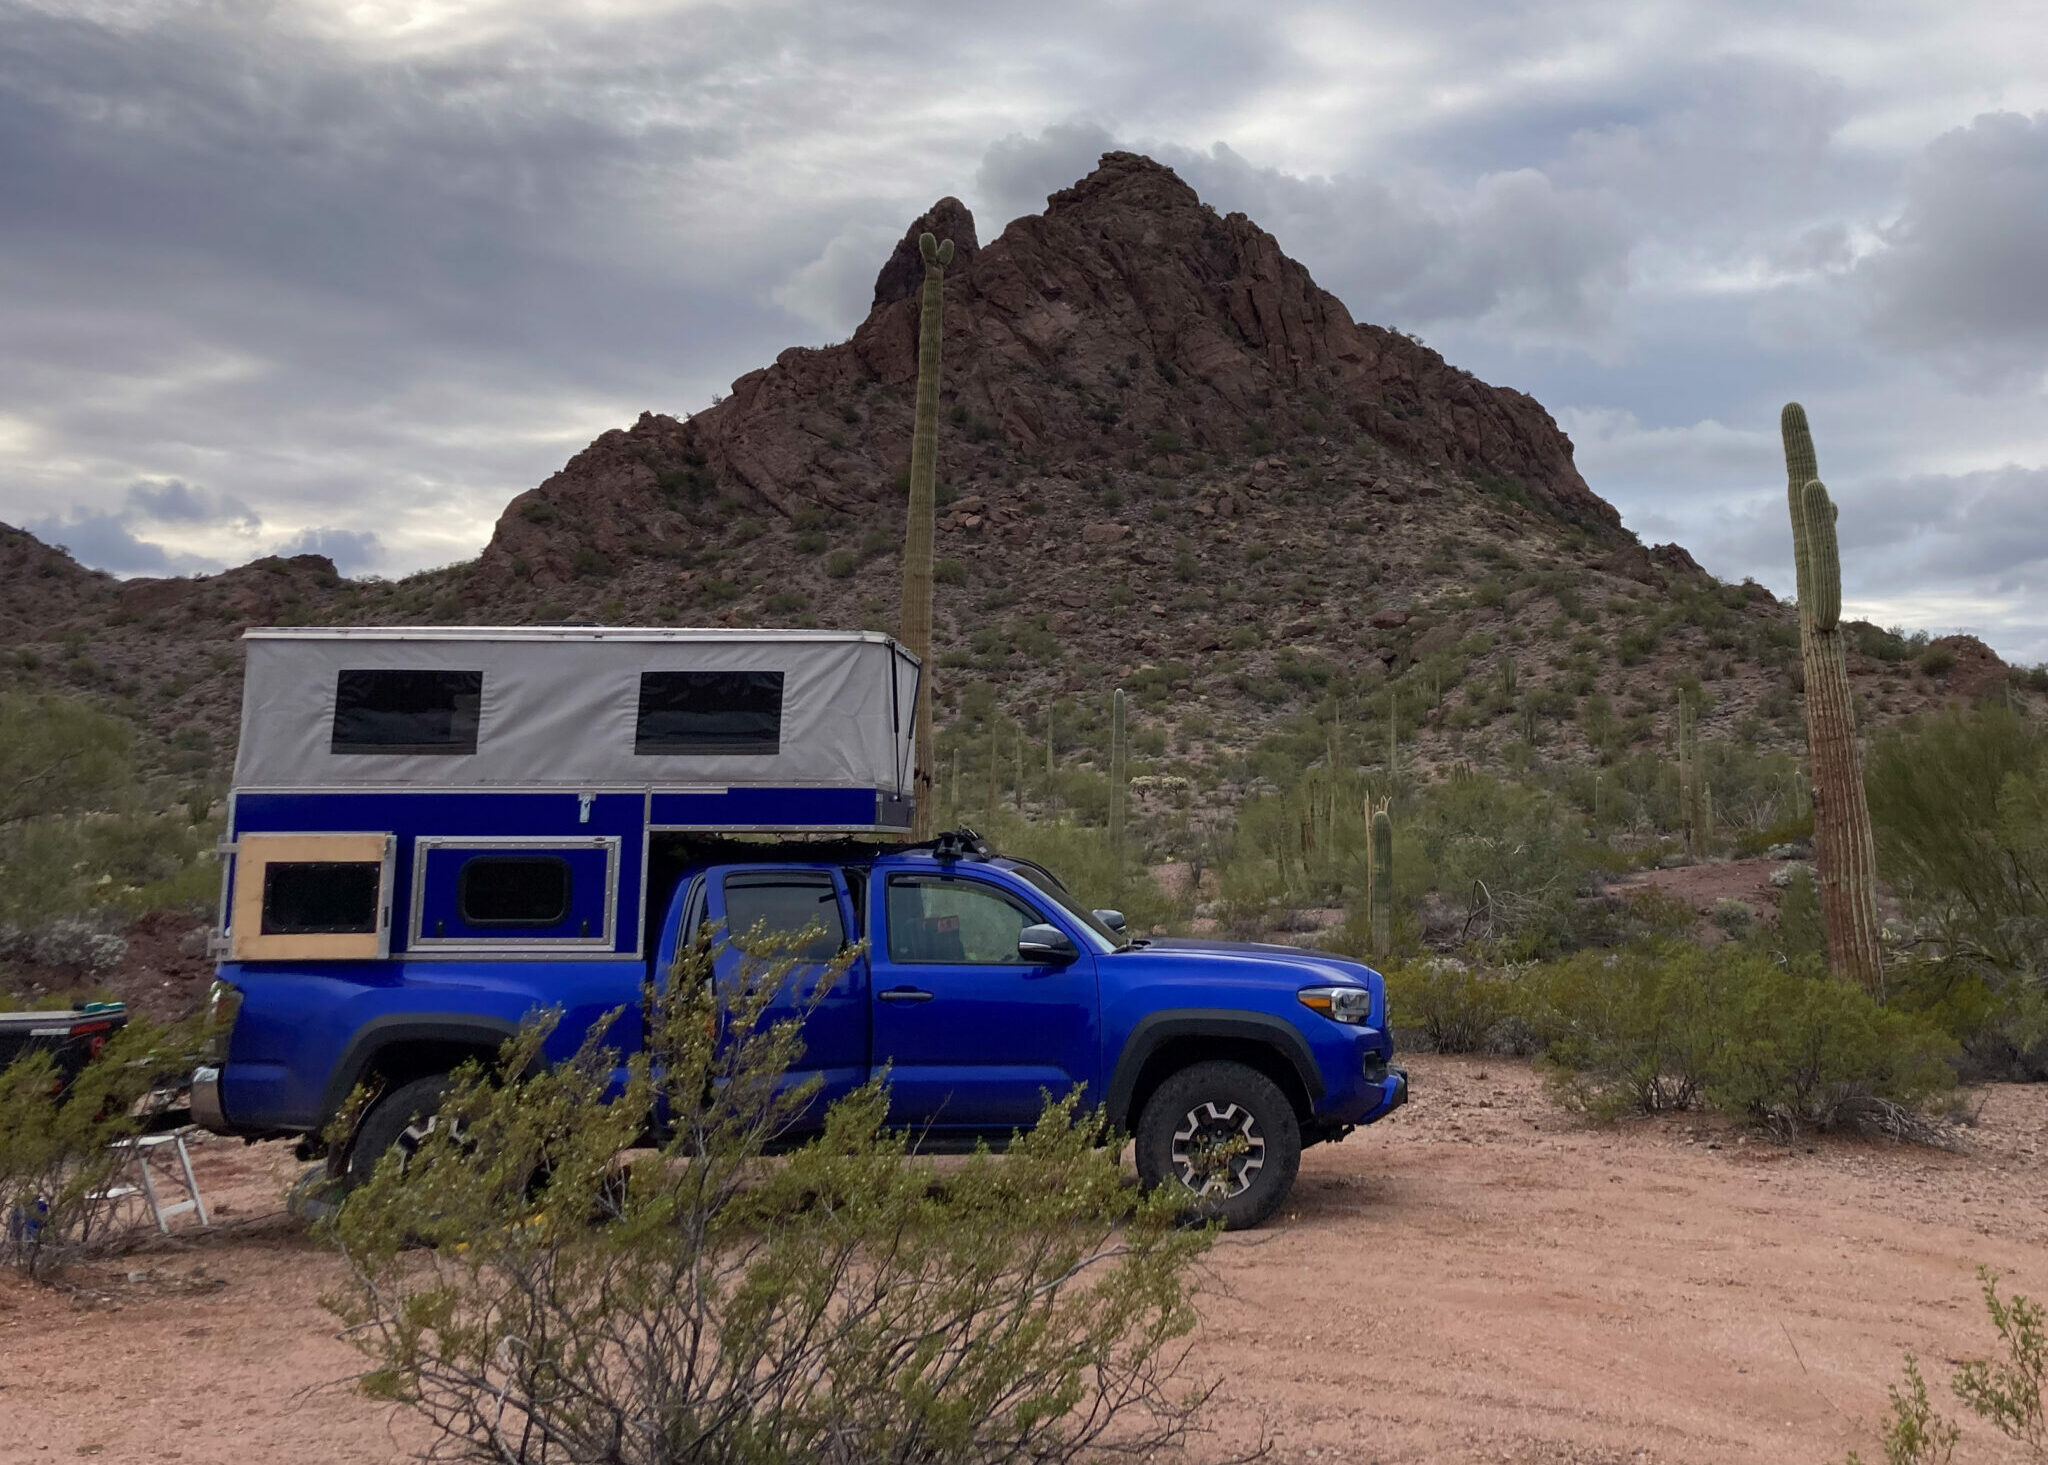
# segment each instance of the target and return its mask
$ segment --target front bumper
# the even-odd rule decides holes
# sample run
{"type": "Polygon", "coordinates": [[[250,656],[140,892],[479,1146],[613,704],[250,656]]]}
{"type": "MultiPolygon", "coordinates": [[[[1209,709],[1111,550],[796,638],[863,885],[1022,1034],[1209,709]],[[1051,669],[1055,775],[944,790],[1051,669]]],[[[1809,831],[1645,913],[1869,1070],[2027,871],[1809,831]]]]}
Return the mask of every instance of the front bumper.
{"type": "Polygon", "coordinates": [[[193,1072],[190,1083],[190,1108],[193,1120],[202,1128],[218,1134],[230,1133],[220,1094],[220,1068],[213,1065],[202,1065],[193,1072]]]}
{"type": "Polygon", "coordinates": [[[1377,1085],[1378,1098],[1358,1122],[1369,1123],[1384,1117],[1409,1101],[1409,1078],[1405,1070],[1389,1066],[1377,1085]]]}

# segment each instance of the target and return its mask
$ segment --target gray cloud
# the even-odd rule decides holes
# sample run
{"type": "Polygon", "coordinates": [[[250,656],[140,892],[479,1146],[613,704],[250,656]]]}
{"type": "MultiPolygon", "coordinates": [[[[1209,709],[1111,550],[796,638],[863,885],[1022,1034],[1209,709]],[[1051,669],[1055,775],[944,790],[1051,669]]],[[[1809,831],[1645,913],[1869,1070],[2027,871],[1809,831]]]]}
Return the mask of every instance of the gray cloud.
{"type": "Polygon", "coordinates": [[[252,532],[261,528],[261,518],[251,507],[231,495],[213,495],[177,479],[170,479],[157,483],[137,483],[129,489],[127,499],[130,515],[167,524],[189,525],[224,524],[252,532]]]}
{"type": "Polygon", "coordinates": [[[173,554],[160,545],[137,538],[122,515],[87,511],[60,519],[32,520],[24,527],[46,542],[63,547],[82,563],[119,574],[161,576],[204,572],[221,568],[219,564],[173,554]]]}
{"type": "Polygon", "coordinates": [[[2048,115],[2002,112],[1983,116],[1934,140],[1909,173],[1903,212],[1883,233],[1883,247],[1862,263],[1875,327],[1881,338],[1908,348],[1931,350],[1968,376],[1982,379],[2048,362],[2048,115]]]}
{"type": "Polygon", "coordinates": [[[1865,485],[1841,507],[1840,529],[1845,553],[1866,552],[1886,564],[1891,583],[1982,582],[1999,594],[2033,592],[2048,584],[2048,468],[2009,466],[1957,475],[1922,475],[1865,485]]]}
{"type": "Polygon", "coordinates": [[[314,528],[302,531],[279,546],[276,552],[281,555],[319,554],[330,559],[342,575],[355,576],[380,568],[384,559],[384,550],[375,532],[314,528]]]}
{"type": "Polygon", "coordinates": [[[1012,134],[991,145],[976,173],[977,198],[991,215],[1006,218],[1043,209],[1046,195],[1090,171],[1101,153],[1114,147],[1143,151],[1172,166],[1215,208],[1245,213],[1273,233],[1359,314],[1380,323],[1427,328],[1449,321],[1485,321],[1509,333],[1586,339],[1604,331],[1624,279],[1628,247],[1606,198],[1559,187],[1544,173],[1528,168],[1485,174],[1460,187],[1418,177],[1396,187],[1364,176],[1304,177],[1253,164],[1224,143],[1200,151],[1150,138],[1119,139],[1097,123],[1077,122],[1049,127],[1035,137],[1012,134]]]}
{"type": "Polygon", "coordinates": [[[859,318],[886,246],[939,194],[967,197],[987,239],[1121,142],[1168,160],[1218,208],[1248,211],[1363,318],[1422,332],[1462,366],[1532,392],[1573,425],[1589,480],[1648,534],[1686,541],[1715,570],[1781,584],[1774,416],[1790,396],[1813,408],[1832,487],[1902,542],[1950,547],[1898,566],[1943,587],[1920,610],[1953,623],[1995,605],[2009,645],[2048,640],[2048,609],[2013,608],[1992,516],[1932,524],[1885,517],[1895,486],[2048,465],[2037,394],[2021,373],[2048,336],[2027,242],[2041,238],[2041,117],[1971,119],[1991,96],[2038,97],[2025,7],[1843,8],[1823,0],[1636,6],[1621,26],[1611,0],[1445,7],[1435,0],[1083,3],[970,8],[940,24],[905,0],[598,6],[519,0],[399,16],[386,8],[0,0],[0,518],[28,522],[121,573],[164,573],[299,547],[391,573],[474,554],[504,502],[641,407],[686,411],[789,344],[843,336],[859,318]]]}
{"type": "Polygon", "coordinates": [[[243,501],[174,479],[130,484],[119,509],[110,511],[74,508],[65,515],[29,521],[26,527],[46,541],[60,543],[84,563],[124,574],[172,575],[215,571],[252,551],[263,528],[261,517],[243,501]],[[224,556],[174,547],[177,539],[234,543],[242,554],[224,556]]]}

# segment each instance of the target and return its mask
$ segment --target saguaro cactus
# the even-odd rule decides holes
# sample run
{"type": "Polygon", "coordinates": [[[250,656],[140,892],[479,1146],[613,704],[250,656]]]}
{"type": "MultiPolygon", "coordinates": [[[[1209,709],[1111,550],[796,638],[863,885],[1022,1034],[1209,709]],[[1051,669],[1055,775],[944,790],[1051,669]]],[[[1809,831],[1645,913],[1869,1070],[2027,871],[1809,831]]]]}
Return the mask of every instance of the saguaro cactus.
{"type": "Polygon", "coordinates": [[[1113,691],[1111,727],[1109,833],[1117,885],[1121,889],[1124,877],[1125,806],[1127,781],[1125,755],[1125,700],[1122,688],[1113,691]]]}
{"type": "Polygon", "coordinates": [[[1703,836],[1696,717],[1690,698],[1680,693],[1676,715],[1676,736],[1679,778],[1680,818],[1688,857],[1697,858],[1703,836]]]}
{"type": "Polygon", "coordinates": [[[1369,894],[1372,951],[1375,958],[1384,959],[1391,954],[1391,926],[1393,883],[1393,840],[1390,816],[1386,806],[1373,811],[1369,894]]]}
{"type": "Polygon", "coordinates": [[[1838,978],[1857,981],[1875,996],[1884,995],[1877,903],[1874,840],[1863,786],[1840,621],[1841,579],[1835,508],[1818,474],[1813,445],[1803,407],[1791,402],[1782,415],[1799,602],[1819,896],[1831,968],[1838,978]]]}
{"type": "Polygon", "coordinates": [[[932,702],[935,665],[931,652],[936,440],[942,337],[943,275],[955,252],[952,240],[937,242],[929,232],[920,235],[919,247],[924,266],[916,397],[904,553],[899,638],[920,660],[922,669],[914,718],[915,758],[913,839],[922,840],[932,836],[934,820],[932,702]]]}

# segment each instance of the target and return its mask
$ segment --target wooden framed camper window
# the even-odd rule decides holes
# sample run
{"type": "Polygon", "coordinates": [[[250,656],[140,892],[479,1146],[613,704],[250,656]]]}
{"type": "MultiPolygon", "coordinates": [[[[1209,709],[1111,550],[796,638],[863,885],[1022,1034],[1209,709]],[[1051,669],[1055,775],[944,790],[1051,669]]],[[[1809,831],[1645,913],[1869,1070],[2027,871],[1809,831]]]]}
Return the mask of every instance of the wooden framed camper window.
{"type": "Polygon", "coordinates": [[[389,953],[393,840],[386,834],[248,834],[237,839],[230,927],[230,956],[236,960],[377,960],[389,953]]]}

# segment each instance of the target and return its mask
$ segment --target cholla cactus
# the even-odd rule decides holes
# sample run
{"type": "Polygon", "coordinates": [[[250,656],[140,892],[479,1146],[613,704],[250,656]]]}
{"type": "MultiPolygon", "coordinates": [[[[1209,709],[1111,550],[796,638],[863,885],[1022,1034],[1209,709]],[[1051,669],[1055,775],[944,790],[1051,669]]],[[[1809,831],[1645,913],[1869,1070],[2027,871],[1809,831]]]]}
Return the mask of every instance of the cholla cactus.
{"type": "Polygon", "coordinates": [[[913,840],[930,838],[934,822],[932,703],[935,664],[931,653],[936,441],[942,337],[943,275],[955,252],[951,239],[940,243],[928,232],[920,235],[919,246],[925,272],[921,305],[918,373],[904,553],[899,639],[920,660],[922,668],[915,712],[915,800],[913,840]]]}

